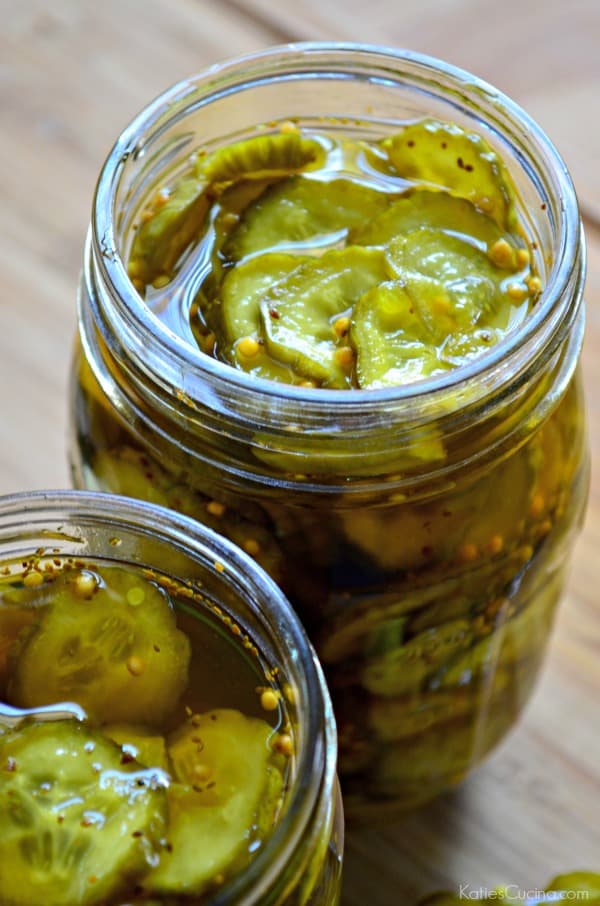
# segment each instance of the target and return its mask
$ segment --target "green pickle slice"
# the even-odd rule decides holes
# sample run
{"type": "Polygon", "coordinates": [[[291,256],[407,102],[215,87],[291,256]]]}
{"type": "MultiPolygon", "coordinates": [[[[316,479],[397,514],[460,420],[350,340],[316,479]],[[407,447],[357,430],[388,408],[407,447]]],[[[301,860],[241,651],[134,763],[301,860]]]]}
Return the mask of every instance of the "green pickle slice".
{"type": "Polygon", "coordinates": [[[0,862],[0,902],[25,906],[34,903],[57,906],[105,902],[138,879],[158,858],[165,829],[167,776],[159,771],[146,771],[134,760],[124,761],[119,747],[98,733],[72,721],[59,721],[45,724],[31,724],[0,737],[0,827],[2,838],[2,858],[0,862]]]}
{"type": "Polygon", "coordinates": [[[280,804],[283,786],[283,776],[270,745],[273,729],[265,721],[247,717],[232,709],[219,709],[195,716],[168,738],[168,750],[174,782],[169,790],[169,825],[167,853],[161,858],[160,865],[147,876],[143,885],[150,893],[201,893],[214,882],[217,875],[239,869],[273,826],[280,804]]]}
{"type": "Polygon", "coordinates": [[[286,278],[275,284],[261,300],[260,309],[264,340],[267,351],[274,358],[289,365],[294,372],[323,386],[342,388],[349,384],[349,363],[337,357],[341,344],[334,327],[336,319],[343,317],[362,295],[386,277],[384,255],[376,249],[349,248],[326,252],[322,257],[304,262],[286,278]]]}
{"type": "Polygon", "coordinates": [[[353,247],[343,250],[330,250],[318,258],[298,257],[286,254],[272,253],[252,258],[230,271],[222,284],[221,315],[227,342],[221,352],[240,366],[266,377],[273,368],[286,366],[297,379],[312,380],[324,386],[343,387],[349,384],[349,364],[341,362],[336,354],[342,342],[334,327],[335,319],[343,317],[361,295],[386,277],[385,259],[382,250],[353,247]],[[246,357],[243,342],[248,338],[254,339],[259,347],[246,357]]]}
{"type": "Polygon", "coordinates": [[[360,227],[350,231],[350,241],[356,244],[385,246],[398,235],[405,234],[420,228],[440,230],[459,237],[477,247],[486,248],[503,238],[508,241],[510,237],[489,217],[467,200],[453,196],[444,191],[432,191],[421,189],[414,190],[392,202],[380,215],[370,220],[363,218],[360,227]]]}
{"type": "Polygon", "coordinates": [[[40,609],[27,634],[20,640],[14,655],[14,667],[8,686],[9,701],[21,707],[35,707],[74,699],[84,708],[89,718],[97,722],[140,722],[151,725],[161,723],[176,705],[187,684],[190,646],[186,635],[177,629],[175,616],[165,595],[157,586],[121,567],[112,567],[100,576],[87,572],[59,576],[54,587],[53,604],[40,609]]]}
{"type": "Polygon", "coordinates": [[[225,248],[226,256],[235,261],[268,249],[273,250],[283,246],[287,250],[295,247],[300,251],[324,249],[332,243],[344,240],[352,229],[356,229],[368,219],[374,218],[388,207],[389,201],[385,194],[370,187],[347,179],[320,180],[303,177],[294,177],[270,188],[249,207],[225,248]]]}
{"type": "Polygon", "coordinates": [[[234,183],[244,180],[280,179],[300,169],[309,169],[323,161],[325,152],[319,142],[304,138],[298,133],[260,136],[238,142],[197,159],[194,174],[181,179],[171,188],[166,188],[156,196],[138,228],[132,248],[129,266],[129,276],[145,285],[159,277],[171,277],[179,258],[194,239],[199,238],[209,210],[215,199],[234,183]]]}
{"type": "Polygon", "coordinates": [[[400,176],[439,187],[468,200],[480,210],[492,217],[502,228],[515,229],[516,217],[514,209],[514,192],[504,165],[494,150],[480,135],[463,129],[457,125],[432,119],[426,119],[407,126],[395,135],[383,140],[382,145],[391,163],[400,176]]]}

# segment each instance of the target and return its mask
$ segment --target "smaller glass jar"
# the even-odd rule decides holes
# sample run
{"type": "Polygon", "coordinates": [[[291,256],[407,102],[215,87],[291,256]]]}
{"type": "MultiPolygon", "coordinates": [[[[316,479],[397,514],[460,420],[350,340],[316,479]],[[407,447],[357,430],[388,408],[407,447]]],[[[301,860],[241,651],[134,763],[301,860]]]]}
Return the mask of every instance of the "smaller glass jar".
{"type": "MultiPolygon", "coordinates": [[[[294,612],[275,584],[253,561],[227,541],[194,522],[159,507],[109,495],[65,491],[21,494],[0,498],[0,567],[4,579],[24,568],[23,592],[52,589],[52,570],[61,563],[100,570],[117,566],[156,576],[161,586],[184,598],[190,615],[200,609],[220,614],[223,632],[234,623],[247,651],[254,647],[286,696],[286,712],[294,745],[293,765],[287,777],[281,816],[248,865],[212,892],[175,901],[208,906],[235,904],[270,906],[335,906],[339,901],[343,844],[342,804],[336,777],[336,734],[330,699],[318,661],[294,612]]],[[[0,627],[10,631],[10,620],[1,621],[2,615],[14,611],[14,601],[0,597],[0,627]]],[[[153,895],[139,902],[174,903],[174,898],[153,895]]],[[[52,685],[52,668],[45,671],[45,682],[52,685]]],[[[0,638],[2,657],[6,654],[5,638],[0,638]]]]}
{"type": "Polygon", "coordinates": [[[542,131],[513,102],[471,75],[439,61],[404,51],[369,46],[308,44],[273,49],[219,66],[170,90],[147,107],[120,136],[99,178],[79,300],[79,341],[74,368],[71,459],[74,484],[155,500],[191,515],[242,545],[280,584],[306,626],[324,666],[336,712],[346,814],[381,818],[425,801],[464,778],[509,730],[529,697],[542,662],[575,537],[585,508],[589,470],[579,358],[584,330],[583,291],[585,253],[576,196],[564,164],[542,131]],[[308,132],[320,130],[352,140],[381,140],[407,123],[432,117],[481,135],[503,161],[516,187],[518,219],[543,289],[526,320],[490,349],[454,370],[403,386],[351,391],[293,386],[257,378],[203,353],[158,318],[127,276],[128,253],[146,204],[188,169],[190,155],[200,149],[208,153],[250,136],[276,133],[289,119],[308,132]]]}

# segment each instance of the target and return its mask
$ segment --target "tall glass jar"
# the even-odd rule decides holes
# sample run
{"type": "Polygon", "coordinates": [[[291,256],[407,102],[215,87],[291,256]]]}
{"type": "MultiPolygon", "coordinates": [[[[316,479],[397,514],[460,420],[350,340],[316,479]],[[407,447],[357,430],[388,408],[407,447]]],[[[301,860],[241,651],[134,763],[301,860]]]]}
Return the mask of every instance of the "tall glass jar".
{"type": "MultiPolygon", "coordinates": [[[[92,563],[98,568],[114,565],[148,570],[184,590],[187,609],[214,605],[250,638],[283,687],[292,689],[287,708],[295,742],[294,764],[282,816],[249,865],[211,894],[184,898],[186,902],[212,906],[236,904],[268,906],[335,906],[339,901],[344,832],[341,798],[336,777],[336,732],[331,703],[319,663],[297,617],[278,587],[253,561],[225,539],[189,519],[157,506],[111,495],[66,491],[26,493],[0,498],[0,568],[5,574],[35,558],[38,574],[70,557],[70,563],[92,563]]],[[[154,897],[152,903],[176,901],[154,897]]],[[[0,597],[0,616],[6,603],[0,597]]],[[[6,638],[2,638],[2,651],[6,652],[6,638]]]]}
{"type": "Polygon", "coordinates": [[[310,44],[275,49],[225,64],[178,85],[152,103],[120,136],[99,177],[79,299],[79,339],[74,366],[71,460],[74,484],[158,500],[203,521],[241,544],[278,581],[302,617],[323,662],[332,691],[339,730],[341,772],[347,813],[376,818],[420,803],[462,779],[504,735],[528,698],[545,650],[570,551],[584,511],[588,474],[581,382],[577,368],[583,333],[584,246],[575,194],[565,166],[545,135],[513,102],[466,73],[417,54],[372,47],[310,44]],[[136,216],[157,189],[185,168],[190,153],[200,145],[208,151],[252,134],[257,123],[275,131],[284,119],[364,138],[390,134],[404,121],[433,116],[478,132],[501,155],[517,187],[520,218],[546,289],[523,326],[481,356],[454,371],[405,387],[349,392],[284,385],[255,378],[207,356],[174,334],[152,314],[127,277],[125,264],[136,216]]]}

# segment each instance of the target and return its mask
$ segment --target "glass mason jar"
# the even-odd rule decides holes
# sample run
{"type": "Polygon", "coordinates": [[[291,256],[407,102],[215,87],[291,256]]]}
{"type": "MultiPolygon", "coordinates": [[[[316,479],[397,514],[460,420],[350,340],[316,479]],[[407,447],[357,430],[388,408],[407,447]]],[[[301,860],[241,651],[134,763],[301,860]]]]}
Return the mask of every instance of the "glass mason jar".
{"type": "Polygon", "coordinates": [[[338,724],[341,774],[347,814],[377,818],[420,803],[462,779],[506,733],[527,700],[544,654],[570,551],[584,512],[588,478],[582,390],[577,366],[583,337],[584,246],[575,192],[562,160],[540,129],[510,100],[466,73],[417,54],[365,46],[308,44],[274,49],[219,66],[164,93],[121,134],[99,177],[79,299],[79,336],[74,367],[71,459],[74,484],[157,500],[192,516],[238,542],[266,568],[298,610],[322,660],[331,690],[338,724]],[[317,390],[260,380],[207,356],[174,334],[152,314],[127,277],[125,262],[137,213],[164,182],[185,168],[190,153],[200,145],[209,150],[250,135],[257,122],[275,131],[283,119],[365,138],[392,133],[401,122],[429,116],[479,132],[507,164],[518,191],[519,215],[545,289],[525,323],[484,354],[452,372],[402,387],[361,391],[317,390]]]}
{"type": "MultiPolygon", "coordinates": [[[[210,895],[184,898],[186,902],[212,906],[223,904],[285,904],[291,906],[334,906],[339,902],[343,845],[343,812],[336,772],[336,734],[331,702],[318,660],[295,613],[277,586],[250,558],[225,539],[186,517],[147,503],[108,495],[73,491],[55,491],[0,497],[0,568],[5,571],[35,556],[42,574],[47,560],[56,563],[67,558],[86,564],[92,557],[94,568],[112,565],[147,569],[185,589],[186,609],[213,604],[230,616],[256,646],[268,666],[277,669],[279,682],[292,688],[287,710],[295,742],[295,761],[282,817],[248,866],[210,895]]],[[[175,902],[169,897],[150,902],[175,902]]]]}

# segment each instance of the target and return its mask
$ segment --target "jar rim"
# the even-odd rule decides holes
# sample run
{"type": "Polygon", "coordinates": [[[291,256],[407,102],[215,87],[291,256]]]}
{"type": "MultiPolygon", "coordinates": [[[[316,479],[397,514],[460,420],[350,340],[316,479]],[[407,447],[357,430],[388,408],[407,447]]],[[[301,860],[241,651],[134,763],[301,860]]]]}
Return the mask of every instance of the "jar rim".
{"type": "MultiPolygon", "coordinates": [[[[174,545],[234,589],[239,598],[244,587],[248,602],[259,603],[263,628],[272,634],[283,626],[291,658],[286,667],[305,704],[299,711],[304,737],[284,815],[248,866],[210,899],[211,906],[223,906],[231,902],[258,903],[302,845],[324,794],[334,795],[337,748],[335,722],[331,702],[320,664],[296,613],[279,587],[257,563],[229,540],[190,518],[155,504],[106,493],[74,490],[27,491],[0,497],[0,552],[7,543],[19,544],[31,540],[32,545],[48,532],[48,548],[54,548],[61,538],[69,542],[86,541],[85,530],[103,526],[118,535],[119,529],[146,537],[150,535],[162,544],[174,545]],[[71,533],[79,524],[83,530],[81,538],[71,533]]],[[[110,558],[119,561],[118,547],[110,558]]],[[[85,555],[100,556],[97,551],[91,550],[85,555]]]]}
{"type": "MultiPolygon", "coordinates": [[[[303,42],[276,46],[216,64],[196,76],[178,82],[145,107],[122,132],[102,168],[94,196],[89,254],[114,307],[119,310],[119,322],[144,340],[142,346],[172,360],[169,376],[184,375],[186,400],[203,400],[206,381],[224,393],[234,393],[242,411],[249,396],[272,408],[275,420],[302,407],[303,418],[321,420],[334,408],[337,423],[360,414],[367,404],[371,412],[390,413],[390,405],[411,417],[434,409],[451,391],[470,400],[490,394],[490,385],[505,382],[528,366],[533,355],[538,356],[567,329],[580,305],[585,267],[585,254],[576,193],[565,162],[546,134],[518,104],[485,81],[460,68],[433,57],[404,49],[351,42],[303,42]],[[464,99],[489,105],[478,121],[487,127],[492,121],[491,110],[518,128],[547,179],[551,180],[559,218],[559,237],[551,271],[538,303],[523,324],[484,353],[448,372],[400,386],[345,392],[323,388],[307,388],[259,378],[202,353],[172,331],[152,313],[131,282],[118,249],[115,227],[115,200],[123,165],[129,157],[143,154],[145,136],[157,134],[195,105],[206,105],[226,93],[262,83],[266,79],[322,74],[329,70],[335,74],[371,72],[371,80],[395,77],[428,81],[440,76],[464,99]],[[379,67],[379,76],[373,76],[373,67],[379,67]]],[[[165,385],[166,372],[158,376],[165,385]]]]}

